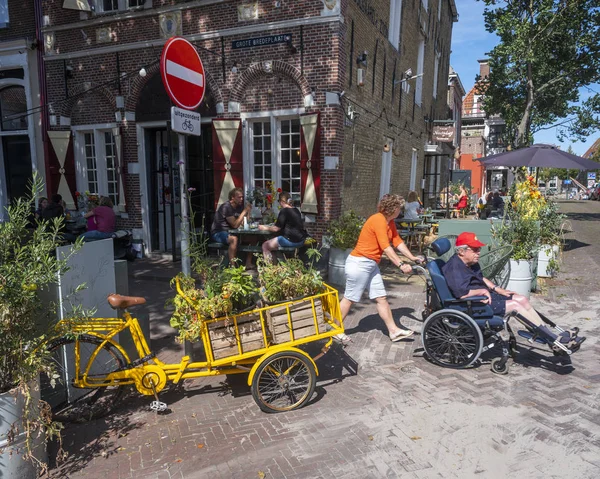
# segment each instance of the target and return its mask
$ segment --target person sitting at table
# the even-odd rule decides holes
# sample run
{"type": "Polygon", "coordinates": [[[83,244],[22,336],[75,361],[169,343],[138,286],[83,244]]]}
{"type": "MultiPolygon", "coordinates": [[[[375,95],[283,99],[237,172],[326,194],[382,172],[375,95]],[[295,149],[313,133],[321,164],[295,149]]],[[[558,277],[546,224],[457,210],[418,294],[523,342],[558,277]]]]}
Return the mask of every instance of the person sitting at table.
{"type": "Polygon", "coordinates": [[[262,244],[263,255],[267,261],[271,261],[273,251],[280,247],[298,248],[304,245],[304,241],[309,236],[304,228],[300,211],[293,205],[293,200],[289,192],[281,192],[278,201],[281,208],[276,222],[274,226],[259,225],[259,229],[276,233],[281,232],[281,235],[266,241],[262,244]]]}
{"type": "Polygon", "coordinates": [[[38,203],[38,207],[35,212],[35,217],[37,218],[41,218],[42,212],[48,205],[49,203],[48,199],[44,197],[40,197],[38,203]]]}
{"type": "Polygon", "coordinates": [[[504,214],[504,202],[499,192],[497,191],[496,191],[493,196],[492,205],[494,210],[497,210],[498,213],[497,216],[502,217],[504,214]]]}
{"type": "Polygon", "coordinates": [[[62,204],[63,202],[61,194],[55,194],[51,196],[51,200],[45,208],[40,213],[40,220],[50,223],[54,222],[54,218],[63,218],[63,220],[59,232],[63,239],[70,242],[75,241],[75,236],[66,231],[66,223],[64,218],[65,212],[62,204]]]}
{"type": "Polygon", "coordinates": [[[419,215],[422,211],[421,204],[418,198],[417,192],[413,190],[408,193],[406,202],[404,206],[404,212],[403,219],[419,219],[419,215]]]}
{"type": "MultiPolygon", "coordinates": [[[[244,200],[243,189],[238,187],[231,190],[228,195],[228,201],[220,205],[217,210],[211,228],[211,241],[223,244],[228,246],[228,252],[229,264],[234,264],[237,252],[239,241],[237,236],[228,234],[230,229],[237,229],[242,225],[244,218],[248,218],[253,204],[247,203],[245,207],[243,206],[244,200]]],[[[246,266],[248,269],[252,267],[252,257],[249,253],[246,258],[246,266]]]]}
{"type": "Polygon", "coordinates": [[[116,216],[113,209],[113,203],[109,197],[102,196],[98,206],[84,215],[84,218],[94,217],[96,224],[96,230],[89,230],[79,236],[86,241],[93,241],[111,238],[115,231],[116,216]]]}
{"type": "Polygon", "coordinates": [[[457,203],[455,207],[459,212],[461,216],[465,216],[466,210],[468,207],[468,194],[466,188],[462,185],[461,184],[458,198],[459,198],[457,203]]]}

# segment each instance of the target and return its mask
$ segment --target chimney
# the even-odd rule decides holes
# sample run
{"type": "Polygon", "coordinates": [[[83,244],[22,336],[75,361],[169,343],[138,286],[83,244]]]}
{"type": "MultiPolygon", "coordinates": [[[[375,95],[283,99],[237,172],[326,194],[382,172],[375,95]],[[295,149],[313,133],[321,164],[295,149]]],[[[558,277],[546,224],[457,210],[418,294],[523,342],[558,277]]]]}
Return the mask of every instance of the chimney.
{"type": "Polygon", "coordinates": [[[489,64],[489,60],[487,59],[480,59],[482,60],[478,60],[480,67],[480,74],[481,80],[487,79],[489,76],[490,69],[489,64]]]}

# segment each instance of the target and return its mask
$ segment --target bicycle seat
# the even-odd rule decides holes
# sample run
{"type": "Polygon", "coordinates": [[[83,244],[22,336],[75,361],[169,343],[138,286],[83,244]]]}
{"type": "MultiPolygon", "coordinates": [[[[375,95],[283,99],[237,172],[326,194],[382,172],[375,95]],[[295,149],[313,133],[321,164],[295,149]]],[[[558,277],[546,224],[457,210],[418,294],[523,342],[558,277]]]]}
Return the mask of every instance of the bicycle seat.
{"type": "Polygon", "coordinates": [[[146,303],[145,298],[141,297],[126,296],[117,294],[110,294],[107,298],[109,305],[114,309],[126,309],[132,306],[140,305],[146,303]]]}

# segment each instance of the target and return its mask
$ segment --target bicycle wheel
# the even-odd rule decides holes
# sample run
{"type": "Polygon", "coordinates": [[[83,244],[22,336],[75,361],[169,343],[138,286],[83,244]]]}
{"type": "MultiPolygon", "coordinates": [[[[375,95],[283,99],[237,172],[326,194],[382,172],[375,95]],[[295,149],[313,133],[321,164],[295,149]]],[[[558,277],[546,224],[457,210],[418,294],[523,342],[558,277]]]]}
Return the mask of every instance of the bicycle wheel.
{"type": "Polygon", "coordinates": [[[287,411],[301,407],[309,401],[314,391],[316,380],[316,374],[312,362],[300,353],[292,351],[284,351],[276,353],[264,361],[258,368],[252,382],[252,394],[255,401],[261,410],[268,413],[287,411]]]}
{"type": "Polygon", "coordinates": [[[483,346],[483,337],[479,327],[472,318],[462,312],[445,309],[432,314],[425,322],[422,333],[423,346],[428,357],[435,363],[441,366],[451,368],[465,368],[473,364],[480,356],[483,346]]]}
{"type": "MultiPolygon", "coordinates": [[[[125,391],[124,387],[116,386],[85,388],[76,388],[71,385],[75,369],[75,338],[62,337],[52,341],[47,349],[50,354],[53,367],[55,372],[53,379],[42,373],[40,384],[41,390],[41,398],[50,404],[54,419],[65,422],[83,422],[98,418],[110,413],[117,405],[125,391]]],[[[98,353],[88,376],[91,379],[101,379],[110,373],[120,369],[125,366],[126,360],[122,353],[110,343],[106,343],[98,353]]],[[[100,338],[93,336],[83,335],[78,337],[80,357],[80,368],[84,369],[93,353],[102,342],[100,338]]]]}

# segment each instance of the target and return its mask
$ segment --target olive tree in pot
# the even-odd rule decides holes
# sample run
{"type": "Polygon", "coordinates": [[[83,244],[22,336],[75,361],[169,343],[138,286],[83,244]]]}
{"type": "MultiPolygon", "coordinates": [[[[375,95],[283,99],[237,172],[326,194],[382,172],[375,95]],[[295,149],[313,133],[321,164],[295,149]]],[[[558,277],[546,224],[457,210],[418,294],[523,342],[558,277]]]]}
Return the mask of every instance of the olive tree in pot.
{"type": "MultiPolygon", "coordinates": [[[[60,424],[53,421],[49,405],[40,399],[40,374],[51,382],[55,380],[50,359],[43,346],[56,317],[53,306],[43,303],[38,292],[53,283],[66,271],[69,256],[58,259],[55,250],[62,243],[60,232],[63,219],[58,217],[51,223],[42,224],[36,221],[33,215],[36,197],[42,192],[43,184],[40,178],[35,174],[28,195],[15,201],[7,209],[8,219],[0,224],[0,447],[0,477],[17,478],[35,477],[46,469],[46,438],[60,436],[60,424]]],[[[79,248],[79,242],[71,251],[71,255],[79,248]]]]}
{"type": "Polygon", "coordinates": [[[354,211],[350,210],[331,222],[328,230],[328,234],[330,241],[329,264],[328,281],[333,284],[340,285],[345,284],[345,263],[348,256],[356,244],[365,220],[357,215],[354,211]]]}

